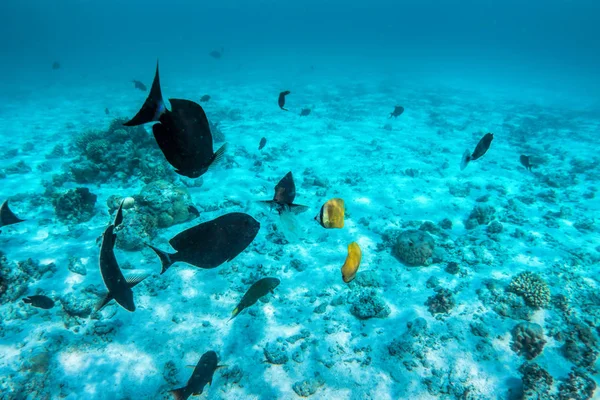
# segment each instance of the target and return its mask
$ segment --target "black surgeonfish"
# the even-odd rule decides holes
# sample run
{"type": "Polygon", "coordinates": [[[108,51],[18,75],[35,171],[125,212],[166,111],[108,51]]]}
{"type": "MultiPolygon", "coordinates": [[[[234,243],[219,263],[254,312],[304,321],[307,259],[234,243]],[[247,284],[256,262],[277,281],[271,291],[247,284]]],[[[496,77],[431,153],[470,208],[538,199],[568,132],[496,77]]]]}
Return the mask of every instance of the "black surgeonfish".
{"type": "Polygon", "coordinates": [[[267,142],[267,139],[264,137],[262,137],[259,143],[259,145],[258,150],[262,150],[265,146],[267,142]]]}
{"type": "Polygon", "coordinates": [[[135,88],[145,92],[147,89],[146,85],[140,81],[136,80],[132,80],[133,83],[135,88]]]}
{"type": "Polygon", "coordinates": [[[275,208],[280,215],[284,211],[291,211],[296,214],[306,211],[308,208],[307,206],[295,204],[293,203],[296,195],[296,189],[293,177],[291,170],[281,179],[275,187],[275,191],[273,200],[265,200],[259,202],[267,204],[275,208]]]}
{"type": "Polygon", "coordinates": [[[185,386],[171,391],[172,396],[176,400],[186,400],[192,395],[196,396],[202,394],[206,384],[212,384],[213,376],[215,371],[222,366],[218,366],[218,359],[217,354],[213,351],[209,351],[204,353],[198,363],[195,367],[192,375],[185,386]]]}
{"type": "Polygon", "coordinates": [[[285,97],[291,93],[290,91],[284,91],[279,94],[278,103],[279,107],[283,110],[288,111],[285,107],[284,109],[285,103],[285,97]]]}
{"type": "Polygon", "coordinates": [[[180,99],[169,99],[172,109],[171,111],[167,110],[161,93],[158,62],[155,77],[149,95],[139,112],[129,121],[123,125],[128,126],[134,126],[157,121],[153,128],[153,134],[161,150],[170,164],[175,167],[178,174],[191,178],[197,178],[204,174],[212,166],[223,157],[227,144],[223,144],[215,153],[213,149],[213,139],[209,122],[203,109],[199,104],[188,100],[180,99]]]}
{"type": "Polygon", "coordinates": [[[214,50],[209,53],[210,56],[216,59],[220,59],[223,56],[224,52],[224,48],[221,48],[221,50],[214,50]]]}
{"type": "Polygon", "coordinates": [[[251,216],[244,213],[235,212],[226,214],[183,231],[178,234],[169,241],[170,245],[177,251],[173,255],[149,245],[156,253],[160,259],[162,266],[161,274],[167,271],[170,266],[177,262],[184,262],[199,268],[208,269],[217,267],[225,262],[233,259],[248,247],[257,235],[261,224],[251,216]]]}
{"type": "Polygon", "coordinates": [[[209,95],[204,95],[200,98],[200,102],[208,102],[211,98],[211,96],[209,95]]]}
{"type": "Polygon", "coordinates": [[[476,160],[482,157],[488,150],[490,146],[493,139],[493,133],[487,133],[481,138],[472,154],[471,154],[469,150],[465,150],[461,162],[460,170],[464,170],[470,161],[476,160]]]}
{"type": "Polygon", "coordinates": [[[5,200],[0,207],[0,227],[16,224],[24,221],[16,216],[10,209],[8,204],[8,200],[5,200]]]}
{"type": "Polygon", "coordinates": [[[125,279],[116,259],[114,252],[116,237],[114,230],[120,225],[123,220],[122,210],[123,202],[121,202],[113,223],[107,227],[103,235],[99,259],[100,270],[103,280],[108,291],[105,296],[101,298],[96,307],[96,312],[104,307],[107,303],[113,299],[120,305],[127,310],[132,312],[136,309],[133,298],[132,288],[146,278],[148,275],[134,275],[125,279]]]}
{"type": "Polygon", "coordinates": [[[520,158],[520,163],[529,171],[533,170],[532,169],[532,166],[530,162],[530,157],[525,155],[521,155],[520,158]]]}
{"type": "Polygon", "coordinates": [[[395,108],[393,112],[391,113],[390,114],[388,118],[392,118],[392,117],[396,118],[401,115],[404,111],[404,107],[400,106],[395,106],[395,108]]]}
{"type": "Polygon", "coordinates": [[[310,115],[311,111],[311,109],[307,108],[305,108],[301,110],[300,116],[306,116],[310,115]]]}
{"type": "Polygon", "coordinates": [[[23,302],[29,304],[34,307],[45,309],[50,309],[54,307],[54,301],[50,298],[46,296],[42,295],[32,295],[34,296],[29,296],[23,299],[23,302]]]}
{"type": "Polygon", "coordinates": [[[276,278],[267,277],[259,280],[250,286],[250,287],[244,295],[232,313],[232,316],[230,320],[234,318],[243,310],[253,305],[262,297],[270,293],[274,293],[273,290],[280,284],[280,280],[276,278]]]}

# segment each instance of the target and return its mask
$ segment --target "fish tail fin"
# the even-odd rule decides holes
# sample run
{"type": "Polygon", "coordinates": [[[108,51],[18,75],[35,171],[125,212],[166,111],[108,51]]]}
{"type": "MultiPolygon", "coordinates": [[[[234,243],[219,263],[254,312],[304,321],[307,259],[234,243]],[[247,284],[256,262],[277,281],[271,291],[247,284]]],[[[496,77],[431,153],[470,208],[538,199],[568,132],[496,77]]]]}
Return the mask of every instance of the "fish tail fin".
{"type": "Polygon", "coordinates": [[[149,94],[143,105],[136,115],[129,121],[123,124],[125,126],[135,126],[154,121],[158,121],[160,117],[166,109],[161,90],[159,74],[159,66],[157,61],[156,71],[153,83],[149,94]]]}
{"type": "Polygon", "coordinates": [[[25,221],[16,216],[10,209],[8,204],[8,200],[6,200],[0,207],[0,222],[4,225],[10,225],[25,221]]]}
{"type": "Polygon", "coordinates": [[[28,304],[32,303],[32,300],[30,298],[26,297],[27,298],[23,298],[23,302],[28,304]]]}
{"type": "Polygon", "coordinates": [[[461,170],[464,170],[468,164],[471,160],[471,154],[469,150],[465,150],[462,157],[460,167],[461,170]]]}
{"type": "Polygon", "coordinates": [[[186,399],[184,391],[185,391],[185,387],[183,387],[181,388],[175,389],[171,391],[170,392],[173,397],[174,400],[184,400],[186,399]]]}
{"type": "Polygon", "coordinates": [[[171,258],[171,254],[170,254],[159,249],[148,244],[145,244],[149,247],[156,253],[159,258],[161,262],[162,266],[161,274],[165,273],[174,262],[171,258]]]}
{"type": "Polygon", "coordinates": [[[97,312],[101,310],[109,301],[113,299],[112,294],[111,296],[110,292],[106,292],[108,293],[103,294],[97,302],[94,309],[97,312]]]}
{"type": "Polygon", "coordinates": [[[280,108],[285,111],[289,111],[289,110],[283,107],[280,108]]]}
{"type": "Polygon", "coordinates": [[[219,163],[224,157],[225,153],[227,149],[227,143],[224,143],[214,154],[212,160],[211,160],[209,168],[213,167],[219,163]]]}
{"type": "Polygon", "coordinates": [[[232,311],[232,315],[228,321],[228,322],[235,318],[239,313],[241,310],[240,311],[239,307],[237,307],[232,311]]]}

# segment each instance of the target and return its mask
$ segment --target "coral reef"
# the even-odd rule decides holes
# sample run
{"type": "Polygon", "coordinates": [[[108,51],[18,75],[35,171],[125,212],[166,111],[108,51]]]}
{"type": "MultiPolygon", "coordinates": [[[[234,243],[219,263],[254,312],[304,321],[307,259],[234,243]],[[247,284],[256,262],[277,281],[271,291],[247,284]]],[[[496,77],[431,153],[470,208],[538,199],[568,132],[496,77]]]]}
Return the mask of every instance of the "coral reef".
{"type": "Polygon", "coordinates": [[[374,291],[364,291],[353,300],[350,311],[354,316],[360,319],[381,318],[386,318],[391,313],[390,309],[385,302],[378,297],[374,291]]]}
{"type": "Polygon", "coordinates": [[[529,271],[526,271],[519,274],[513,278],[508,286],[507,291],[515,293],[521,296],[529,306],[537,308],[544,308],[548,306],[551,298],[550,291],[545,281],[538,275],[529,271]]]}
{"type": "Polygon", "coordinates": [[[308,397],[312,395],[321,387],[325,384],[325,380],[322,378],[318,372],[315,372],[314,377],[301,381],[294,383],[292,387],[294,391],[298,396],[303,397],[308,397]]]}
{"type": "Polygon", "coordinates": [[[59,195],[53,199],[53,203],[57,217],[66,222],[72,222],[79,223],[87,221],[93,217],[97,196],[90,192],[88,188],[79,187],[59,195]]]}
{"type": "Polygon", "coordinates": [[[522,399],[527,400],[548,399],[552,398],[553,386],[553,379],[551,375],[537,364],[526,362],[519,367],[519,371],[522,375],[523,390],[522,399]]]}
{"type": "Polygon", "coordinates": [[[511,349],[528,360],[530,360],[538,356],[543,350],[546,341],[544,338],[543,328],[538,324],[526,322],[521,322],[515,326],[512,332],[512,338],[511,349]]]}
{"type": "Polygon", "coordinates": [[[568,379],[563,381],[559,386],[558,400],[583,400],[592,399],[597,385],[593,379],[584,372],[574,367],[569,374],[568,379]]]}
{"type": "Polygon", "coordinates": [[[448,314],[456,304],[452,294],[448,289],[438,288],[437,293],[434,295],[429,297],[425,303],[428,307],[429,312],[433,315],[441,313],[448,314]]]}
{"type": "Polygon", "coordinates": [[[495,210],[492,206],[486,205],[479,205],[479,204],[474,207],[469,216],[465,222],[465,229],[473,229],[480,225],[485,225],[489,224],[492,220],[495,214],[495,210]]]}
{"type": "Polygon", "coordinates": [[[406,230],[401,233],[398,236],[392,250],[392,254],[402,262],[410,266],[426,266],[430,264],[435,246],[435,242],[432,236],[427,232],[420,230],[406,230]]]}

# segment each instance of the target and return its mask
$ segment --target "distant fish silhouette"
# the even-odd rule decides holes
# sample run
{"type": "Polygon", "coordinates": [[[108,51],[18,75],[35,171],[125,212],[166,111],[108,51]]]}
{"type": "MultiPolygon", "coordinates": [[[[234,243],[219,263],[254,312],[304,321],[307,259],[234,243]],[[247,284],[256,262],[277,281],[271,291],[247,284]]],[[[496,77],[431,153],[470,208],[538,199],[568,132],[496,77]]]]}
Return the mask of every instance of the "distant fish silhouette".
{"type": "Polygon", "coordinates": [[[301,110],[300,116],[306,116],[310,115],[311,111],[311,109],[307,108],[301,110]]]}
{"type": "Polygon", "coordinates": [[[133,80],[134,86],[135,88],[140,90],[143,91],[147,91],[147,87],[140,81],[136,80],[133,80]]]}
{"type": "Polygon", "coordinates": [[[281,179],[275,187],[273,200],[263,200],[259,202],[269,205],[274,208],[281,214],[285,211],[291,211],[296,214],[306,211],[308,207],[303,205],[293,204],[296,196],[296,188],[291,170],[281,179]]]}
{"type": "Polygon", "coordinates": [[[116,235],[113,231],[123,222],[123,216],[122,212],[123,204],[123,200],[117,211],[114,222],[106,228],[103,234],[100,251],[99,262],[100,270],[103,280],[108,291],[101,299],[96,306],[96,311],[100,310],[109,302],[113,299],[122,307],[131,312],[135,311],[136,307],[134,301],[132,288],[145,279],[148,275],[135,275],[125,278],[119,266],[114,253],[114,248],[116,241],[116,235]]]}
{"type": "Polygon", "coordinates": [[[16,224],[24,221],[16,216],[10,209],[8,203],[8,199],[0,206],[0,227],[16,224]]]}
{"type": "Polygon", "coordinates": [[[285,97],[291,93],[290,91],[284,91],[279,94],[278,103],[279,107],[283,110],[288,111],[285,107],[284,109],[285,103],[285,97]]]}
{"type": "Polygon", "coordinates": [[[123,124],[127,126],[134,126],[152,122],[158,122],[153,127],[154,136],[167,161],[175,168],[178,174],[192,178],[197,178],[204,174],[222,158],[227,147],[226,142],[215,153],[213,149],[213,138],[209,122],[203,109],[199,104],[188,100],[180,99],[169,99],[172,109],[171,111],[167,110],[161,93],[158,61],[155,76],[149,95],[138,113],[129,121],[123,124]]]}
{"type": "Polygon", "coordinates": [[[493,139],[493,133],[488,133],[481,138],[472,154],[467,149],[463,154],[460,167],[461,170],[464,170],[470,161],[476,160],[482,157],[488,150],[490,146],[493,139]]]}
{"type": "Polygon", "coordinates": [[[34,296],[29,296],[23,299],[23,302],[27,304],[31,304],[31,306],[38,308],[46,309],[50,309],[54,307],[54,301],[50,298],[46,296],[42,295],[32,295],[34,296]]]}
{"type": "Polygon", "coordinates": [[[264,137],[262,137],[259,143],[259,145],[258,150],[262,150],[265,146],[267,142],[267,139],[264,137]]]}
{"type": "Polygon", "coordinates": [[[233,259],[248,247],[257,235],[261,224],[248,214],[236,212],[223,215],[214,219],[189,228],[181,232],[172,238],[168,243],[177,251],[170,254],[152,246],[148,245],[158,256],[162,265],[161,274],[165,273],[175,262],[184,262],[199,268],[208,269],[215,268],[224,263],[233,259]]]}
{"type": "Polygon", "coordinates": [[[53,70],[57,70],[61,68],[61,64],[59,62],[55,61],[54,63],[53,61],[52,68],[53,70]]]}
{"type": "Polygon", "coordinates": [[[401,115],[404,111],[404,108],[401,106],[395,106],[395,108],[393,112],[391,113],[390,114],[388,118],[392,118],[392,117],[396,118],[401,115]]]}
{"type": "Polygon", "coordinates": [[[110,114],[110,110],[107,108],[105,108],[105,114],[108,115],[110,114]]]}
{"type": "Polygon", "coordinates": [[[209,56],[214,57],[212,58],[218,59],[222,58],[222,57],[224,53],[224,48],[221,48],[221,50],[214,50],[209,53],[209,56]]]}
{"type": "Polygon", "coordinates": [[[253,305],[262,297],[270,293],[273,294],[273,290],[280,284],[280,280],[276,278],[267,277],[259,280],[253,284],[251,286],[244,295],[236,307],[233,311],[230,320],[234,318],[243,310],[253,305]]]}
{"type": "Polygon", "coordinates": [[[204,95],[200,98],[200,102],[208,102],[211,98],[211,96],[209,95],[204,95]]]}
{"type": "Polygon", "coordinates": [[[532,169],[532,165],[530,163],[530,157],[525,155],[521,155],[520,158],[520,163],[529,171],[533,170],[532,169]]]}

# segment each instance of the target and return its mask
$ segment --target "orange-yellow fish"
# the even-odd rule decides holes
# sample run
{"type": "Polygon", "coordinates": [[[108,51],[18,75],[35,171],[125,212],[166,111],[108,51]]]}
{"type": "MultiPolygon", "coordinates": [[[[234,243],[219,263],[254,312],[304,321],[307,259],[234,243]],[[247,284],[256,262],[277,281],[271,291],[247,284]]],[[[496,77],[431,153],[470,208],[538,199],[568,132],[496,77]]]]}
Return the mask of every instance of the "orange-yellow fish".
{"type": "Polygon", "coordinates": [[[343,282],[348,283],[354,279],[359,268],[362,256],[361,250],[359,246],[356,242],[353,242],[348,245],[348,254],[345,262],[341,270],[342,274],[343,282]]]}
{"type": "Polygon", "coordinates": [[[344,228],[344,217],[345,211],[344,200],[340,198],[334,198],[327,201],[322,207],[319,214],[314,218],[325,228],[344,228]]]}

